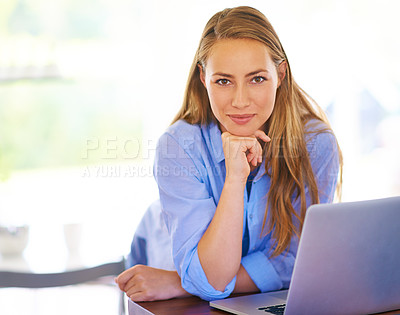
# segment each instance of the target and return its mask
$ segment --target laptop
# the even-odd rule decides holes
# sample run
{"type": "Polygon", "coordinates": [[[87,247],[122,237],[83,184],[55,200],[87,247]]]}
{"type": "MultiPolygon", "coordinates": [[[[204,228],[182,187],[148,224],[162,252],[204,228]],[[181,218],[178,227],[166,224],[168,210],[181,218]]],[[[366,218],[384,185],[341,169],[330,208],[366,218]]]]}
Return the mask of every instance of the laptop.
{"type": "Polygon", "coordinates": [[[400,309],[400,196],[390,198],[344,203],[311,205],[307,211],[290,285],[289,290],[270,292],[230,298],[210,302],[209,306],[235,314],[283,314],[287,315],[314,314],[368,314],[400,309]]]}

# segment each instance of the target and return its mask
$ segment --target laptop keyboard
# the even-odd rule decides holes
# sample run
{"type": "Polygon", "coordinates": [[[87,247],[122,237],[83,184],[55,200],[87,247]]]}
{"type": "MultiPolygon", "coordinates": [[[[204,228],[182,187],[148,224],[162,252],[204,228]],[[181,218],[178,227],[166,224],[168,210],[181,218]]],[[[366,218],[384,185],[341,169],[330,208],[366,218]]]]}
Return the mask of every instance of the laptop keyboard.
{"type": "Polygon", "coordinates": [[[285,308],[286,304],[282,304],[278,305],[270,306],[266,307],[262,307],[258,308],[258,310],[267,312],[278,315],[283,315],[284,313],[285,308]]]}

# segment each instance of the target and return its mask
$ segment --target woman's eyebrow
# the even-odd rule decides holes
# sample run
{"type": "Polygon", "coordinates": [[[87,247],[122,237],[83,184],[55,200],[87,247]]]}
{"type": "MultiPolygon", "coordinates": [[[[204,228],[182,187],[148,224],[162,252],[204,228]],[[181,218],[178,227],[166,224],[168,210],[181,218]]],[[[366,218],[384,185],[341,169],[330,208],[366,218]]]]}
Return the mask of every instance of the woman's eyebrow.
{"type": "MultiPolygon", "coordinates": [[[[251,72],[245,75],[247,77],[249,77],[257,74],[261,72],[264,72],[269,73],[269,71],[265,69],[258,69],[256,70],[251,72]]],[[[229,78],[233,78],[234,76],[230,74],[221,72],[215,72],[217,73],[213,73],[212,76],[221,76],[229,78]]]]}
{"type": "Polygon", "coordinates": [[[212,76],[220,76],[232,78],[233,76],[233,75],[225,73],[219,72],[215,72],[217,73],[213,73],[212,76]]]}
{"type": "Polygon", "coordinates": [[[269,73],[269,71],[265,69],[257,69],[259,70],[253,71],[251,72],[246,75],[246,77],[249,77],[257,74],[261,72],[264,72],[269,73]]]}

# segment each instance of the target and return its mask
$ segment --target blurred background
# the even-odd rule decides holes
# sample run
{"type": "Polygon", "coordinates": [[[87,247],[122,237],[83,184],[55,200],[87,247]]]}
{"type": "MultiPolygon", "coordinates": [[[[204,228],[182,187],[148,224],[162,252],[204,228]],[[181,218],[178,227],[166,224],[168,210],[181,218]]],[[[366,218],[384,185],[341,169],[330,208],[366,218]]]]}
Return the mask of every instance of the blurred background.
{"type": "MultiPolygon", "coordinates": [[[[287,53],[295,79],[326,111],[342,148],[344,159],[343,201],[358,200],[400,195],[400,42],[398,38],[400,2],[395,0],[304,0],[260,1],[106,0],[0,0],[0,225],[30,225],[30,241],[24,255],[32,269],[41,271],[44,267],[37,259],[50,248],[57,248],[53,253],[63,261],[68,257],[62,227],[73,224],[83,227],[80,248],[88,260],[126,254],[135,229],[144,211],[158,195],[152,175],[153,156],[157,140],[180,108],[188,72],[204,25],[214,13],[226,7],[249,4],[263,12],[275,28],[287,53]]],[[[31,314],[44,314],[44,309],[36,307],[31,314]]]]}

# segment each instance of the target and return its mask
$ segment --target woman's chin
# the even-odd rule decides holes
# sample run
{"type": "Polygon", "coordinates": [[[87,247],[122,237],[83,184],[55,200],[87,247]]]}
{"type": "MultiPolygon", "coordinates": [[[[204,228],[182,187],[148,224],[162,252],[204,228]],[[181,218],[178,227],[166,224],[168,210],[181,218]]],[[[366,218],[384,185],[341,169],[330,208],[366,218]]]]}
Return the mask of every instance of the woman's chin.
{"type": "Polygon", "coordinates": [[[228,128],[220,124],[220,128],[221,132],[225,132],[226,131],[233,135],[241,137],[250,137],[254,136],[255,132],[263,127],[258,128],[258,129],[253,127],[251,128],[248,126],[228,126],[228,128]]]}

